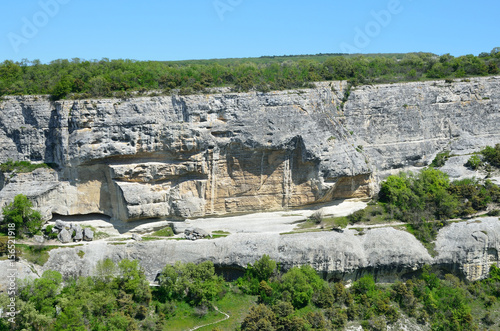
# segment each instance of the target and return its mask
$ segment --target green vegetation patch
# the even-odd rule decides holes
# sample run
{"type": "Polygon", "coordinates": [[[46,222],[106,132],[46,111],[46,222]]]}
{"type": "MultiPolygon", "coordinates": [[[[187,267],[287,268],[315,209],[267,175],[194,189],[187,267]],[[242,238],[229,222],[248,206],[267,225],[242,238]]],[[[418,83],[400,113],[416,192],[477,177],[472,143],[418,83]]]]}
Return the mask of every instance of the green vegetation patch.
{"type": "Polygon", "coordinates": [[[9,172],[26,173],[31,172],[39,168],[50,168],[50,166],[44,163],[38,163],[34,164],[29,161],[13,161],[12,159],[8,159],[9,160],[5,162],[1,164],[0,165],[0,171],[6,173],[4,172],[9,172]]]}
{"type": "Polygon", "coordinates": [[[18,258],[22,258],[26,260],[31,263],[37,264],[42,266],[48,261],[49,257],[49,250],[60,248],[59,246],[40,245],[36,245],[16,244],[16,255],[18,258]]]}
{"type": "Polygon", "coordinates": [[[346,80],[350,82],[342,101],[342,107],[349,97],[351,87],[360,84],[389,83],[430,79],[448,79],[478,76],[495,75],[500,72],[500,55],[496,48],[489,52],[478,56],[470,55],[455,57],[448,54],[440,56],[430,53],[386,54],[349,55],[345,54],[329,54],[271,57],[160,62],[156,61],[110,60],[105,58],[91,61],[75,58],[71,60],[60,59],[44,65],[39,60],[15,62],[8,60],[0,63],[0,95],[50,94],[53,100],[63,99],[68,97],[79,98],[113,97],[127,98],[137,94],[148,94],[147,91],[156,91],[151,95],[168,94],[174,90],[181,95],[204,92],[210,88],[227,86],[233,91],[244,91],[255,90],[263,92],[278,90],[314,87],[313,82],[335,80],[346,80]]]}
{"type": "Polygon", "coordinates": [[[163,237],[169,237],[174,236],[174,233],[171,227],[166,227],[164,228],[159,230],[153,233],[152,232],[152,236],[163,237]]]}
{"type": "MultiPolygon", "coordinates": [[[[277,262],[265,256],[245,268],[243,276],[232,282],[225,281],[215,273],[214,265],[208,261],[199,264],[179,263],[165,266],[158,278],[159,286],[151,287],[138,261],[122,260],[118,264],[109,259],[96,262],[95,276],[63,281],[60,272],[46,270],[40,278],[20,282],[16,302],[20,309],[13,329],[79,330],[94,329],[119,330],[186,330],[198,327],[202,330],[340,330],[353,325],[361,325],[368,330],[384,330],[408,319],[434,330],[497,330],[500,326],[500,269],[492,265],[488,279],[467,283],[450,274],[440,278],[427,265],[410,279],[389,284],[377,284],[372,275],[367,274],[355,281],[348,287],[341,281],[328,282],[322,279],[311,266],[293,267],[286,271],[281,270],[277,262]]],[[[10,301],[6,293],[0,295],[0,309],[5,310],[10,301]]],[[[9,329],[6,319],[0,319],[0,329],[9,329]]]]}
{"type": "Polygon", "coordinates": [[[444,166],[446,162],[450,157],[450,151],[443,151],[445,152],[438,153],[429,166],[432,167],[438,168],[444,166]]]}
{"type": "Polygon", "coordinates": [[[18,238],[22,238],[25,236],[32,236],[39,233],[42,227],[43,221],[40,213],[32,208],[33,206],[31,201],[23,194],[15,195],[14,201],[9,204],[2,209],[3,218],[3,222],[0,223],[0,233],[7,234],[18,238]],[[14,227],[9,227],[9,224],[14,225],[14,227]]]}
{"type": "Polygon", "coordinates": [[[410,224],[408,228],[420,241],[429,247],[434,240],[439,230],[447,224],[447,219],[467,216],[486,209],[487,205],[492,202],[497,204],[500,200],[500,188],[488,180],[481,182],[476,179],[466,179],[450,182],[446,174],[436,169],[426,168],[417,174],[411,172],[390,176],[381,185],[379,196],[380,201],[384,203],[387,214],[392,218],[410,224]]]}
{"type": "Polygon", "coordinates": [[[223,238],[228,236],[229,234],[230,236],[230,232],[225,231],[221,230],[214,230],[216,231],[212,231],[211,237],[208,238],[210,239],[223,238]]]}

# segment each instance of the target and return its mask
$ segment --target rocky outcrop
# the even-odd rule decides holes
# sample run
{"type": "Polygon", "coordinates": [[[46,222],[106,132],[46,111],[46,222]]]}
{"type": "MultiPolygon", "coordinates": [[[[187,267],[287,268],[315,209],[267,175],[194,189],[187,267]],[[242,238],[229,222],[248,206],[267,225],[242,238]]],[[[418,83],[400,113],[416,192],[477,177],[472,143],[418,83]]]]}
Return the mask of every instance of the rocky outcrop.
{"type": "Polygon", "coordinates": [[[100,213],[125,221],[152,218],[176,218],[266,210],[276,210],[329,200],[336,197],[356,197],[369,196],[371,192],[371,169],[364,157],[349,141],[348,136],[332,110],[341,101],[330,85],[342,92],[342,82],[322,84],[318,89],[272,93],[226,94],[140,98],[125,100],[117,99],[51,102],[46,99],[30,97],[9,97],[0,104],[0,161],[9,158],[54,163],[58,171],[42,170],[9,178],[0,194],[0,199],[6,201],[18,192],[28,193],[35,201],[36,207],[45,208],[44,215],[57,214],[66,215],[100,213]],[[28,190],[28,186],[37,186],[36,191],[28,190]]]}
{"type": "MultiPolygon", "coordinates": [[[[378,281],[389,282],[398,279],[410,277],[425,264],[431,265],[435,268],[454,273],[467,280],[478,280],[487,276],[491,265],[500,266],[498,251],[500,247],[498,236],[500,232],[500,221],[496,218],[484,218],[480,220],[451,224],[440,231],[436,245],[437,257],[431,257],[428,252],[416,238],[407,232],[388,228],[371,229],[362,234],[354,230],[306,233],[284,235],[274,234],[233,234],[224,238],[196,240],[165,240],[133,242],[116,244],[97,241],[73,248],[67,247],[51,250],[48,262],[43,266],[43,270],[57,270],[67,277],[93,275],[97,262],[108,257],[116,262],[125,259],[137,259],[144,269],[149,280],[152,282],[166,264],[173,264],[177,261],[198,263],[209,259],[221,270],[240,270],[259,259],[265,254],[278,261],[284,270],[297,266],[307,264],[312,266],[327,278],[348,280],[358,278],[366,272],[372,273],[378,281]],[[79,251],[86,253],[78,255],[79,251]]],[[[26,276],[20,271],[20,278],[26,276]]]]}
{"type": "Polygon", "coordinates": [[[437,237],[436,246],[436,251],[439,253],[435,260],[435,264],[448,265],[450,269],[456,273],[464,275],[467,279],[472,281],[481,279],[487,277],[491,264],[500,267],[499,253],[500,249],[500,219],[491,217],[482,219],[473,220],[466,222],[454,223],[442,229],[437,237]]]}
{"type": "Polygon", "coordinates": [[[72,248],[63,248],[50,251],[50,258],[43,268],[60,271],[65,277],[92,275],[97,261],[107,258],[117,261],[124,259],[137,259],[144,268],[149,280],[153,281],[161,269],[167,264],[172,264],[177,261],[198,263],[209,259],[219,268],[240,269],[257,260],[266,254],[280,263],[285,270],[295,266],[309,264],[329,278],[346,279],[355,278],[365,270],[375,270],[379,280],[393,280],[407,273],[413,272],[423,265],[431,263],[432,259],[425,248],[409,233],[389,228],[369,230],[363,235],[358,235],[357,231],[348,230],[343,233],[329,232],[282,235],[276,234],[234,234],[224,238],[196,240],[165,240],[128,243],[124,245],[115,245],[102,242],[93,242],[88,245],[72,248]],[[85,253],[82,258],[77,256],[79,249],[85,253]]]}
{"type": "Polygon", "coordinates": [[[500,141],[500,131],[497,125],[500,121],[500,77],[486,77],[463,81],[455,80],[452,84],[443,81],[365,86],[358,87],[352,90],[343,112],[345,128],[354,132],[355,144],[361,146],[370,163],[380,172],[414,166],[419,167],[429,164],[437,153],[446,149],[456,154],[469,153],[487,145],[491,145],[500,141]]]}
{"type": "Polygon", "coordinates": [[[28,160],[53,164],[55,169],[39,169],[29,174],[10,174],[0,178],[0,205],[8,202],[18,193],[28,194],[47,220],[54,214],[65,215],[104,214],[116,220],[169,219],[269,210],[280,210],[340,198],[367,197],[375,192],[377,178],[393,170],[428,164],[438,152],[446,148],[458,153],[465,153],[499,140],[500,77],[487,77],[449,84],[440,81],[353,87],[346,103],[342,102],[347,86],[345,82],[318,83],[317,88],[295,91],[236,93],[144,98],[65,101],[52,102],[44,97],[6,97],[0,104],[0,160],[28,160]]]}

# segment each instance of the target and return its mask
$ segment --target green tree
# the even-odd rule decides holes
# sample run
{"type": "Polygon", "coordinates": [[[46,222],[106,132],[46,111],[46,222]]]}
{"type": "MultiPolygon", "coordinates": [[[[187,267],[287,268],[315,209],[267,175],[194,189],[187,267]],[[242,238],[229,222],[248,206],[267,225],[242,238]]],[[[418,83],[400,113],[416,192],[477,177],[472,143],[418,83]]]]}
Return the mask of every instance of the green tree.
{"type": "Polygon", "coordinates": [[[122,290],[126,293],[132,295],[134,301],[138,303],[149,303],[152,297],[150,288],[143,269],[140,266],[137,260],[132,261],[125,259],[118,264],[118,276],[114,278],[113,283],[114,281],[113,287],[117,289],[122,290]]]}
{"type": "Polygon", "coordinates": [[[39,279],[36,279],[22,287],[20,289],[19,297],[24,301],[30,302],[34,304],[36,310],[45,315],[52,316],[55,311],[55,302],[62,283],[62,276],[58,271],[46,270],[39,279]]]}
{"type": "Polygon", "coordinates": [[[241,326],[241,331],[274,331],[277,323],[276,317],[273,311],[265,305],[261,304],[260,305],[251,307],[249,313],[245,318],[241,326]]]}
{"type": "Polygon", "coordinates": [[[57,100],[65,98],[71,91],[72,89],[73,84],[73,80],[68,76],[64,76],[63,78],[56,83],[51,92],[52,98],[53,100],[57,100]]]}
{"type": "Polygon", "coordinates": [[[271,259],[268,255],[264,254],[261,259],[257,260],[254,264],[253,266],[249,266],[248,268],[254,277],[255,277],[260,281],[264,280],[267,281],[271,276],[276,269],[277,265],[275,261],[271,259]]]}
{"type": "Polygon", "coordinates": [[[299,268],[295,267],[291,268],[282,278],[282,291],[286,291],[291,294],[292,304],[295,308],[301,308],[307,306],[311,300],[314,292],[322,289],[323,281],[312,267],[308,265],[304,265],[299,268]]]}
{"type": "Polygon", "coordinates": [[[178,262],[173,266],[167,265],[163,270],[159,277],[160,288],[159,289],[160,296],[162,301],[169,299],[181,299],[185,300],[192,305],[209,304],[213,301],[222,290],[223,283],[223,279],[215,274],[215,269],[212,261],[205,261],[197,265],[193,263],[182,264],[178,262]]]}
{"type": "Polygon", "coordinates": [[[0,231],[7,234],[8,224],[14,224],[16,237],[23,238],[23,234],[33,235],[40,231],[43,224],[43,221],[41,215],[38,211],[32,209],[33,206],[30,200],[23,194],[20,194],[15,197],[13,202],[2,209],[4,219],[0,225],[0,231]]]}

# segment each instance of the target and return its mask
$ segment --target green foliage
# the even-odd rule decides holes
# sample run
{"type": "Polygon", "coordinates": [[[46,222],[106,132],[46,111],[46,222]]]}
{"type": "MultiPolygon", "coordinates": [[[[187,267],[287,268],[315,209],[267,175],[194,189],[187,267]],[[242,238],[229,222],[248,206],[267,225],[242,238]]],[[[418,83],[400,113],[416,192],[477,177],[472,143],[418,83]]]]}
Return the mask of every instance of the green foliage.
{"type": "Polygon", "coordinates": [[[283,275],[281,289],[291,294],[291,304],[296,308],[302,308],[309,304],[315,291],[319,291],[322,287],[322,281],[319,277],[314,269],[310,266],[306,265],[299,268],[295,267],[290,269],[287,273],[283,275]]]}
{"type": "Polygon", "coordinates": [[[166,227],[157,231],[152,234],[153,236],[166,237],[170,237],[174,235],[173,231],[171,227],[166,227]]]}
{"type": "Polygon", "coordinates": [[[52,232],[53,226],[54,225],[48,225],[45,229],[45,235],[50,239],[56,239],[58,235],[56,232],[52,232]]]}
{"type": "Polygon", "coordinates": [[[49,257],[49,251],[55,248],[58,248],[58,246],[36,245],[31,246],[31,245],[20,244],[16,244],[17,256],[27,260],[28,262],[36,264],[42,266],[48,261],[49,257]]]}
{"type": "Polygon", "coordinates": [[[248,315],[245,318],[241,326],[241,330],[248,331],[274,331],[277,323],[275,314],[272,310],[265,305],[261,304],[251,308],[248,315]]]}
{"type": "Polygon", "coordinates": [[[117,274],[118,273],[118,269],[116,265],[111,259],[107,258],[108,259],[101,260],[97,262],[95,271],[96,279],[97,281],[105,284],[109,284],[114,278],[117,274]]]}
{"type": "MultiPolygon", "coordinates": [[[[436,78],[449,78],[495,74],[499,72],[500,56],[496,53],[485,53],[480,56],[467,55],[456,58],[450,55],[442,55],[437,62],[434,54],[426,53],[354,55],[336,54],[327,54],[236,59],[204,60],[161,62],[155,61],[112,60],[106,59],[89,61],[76,58],[71,60],[62,59],[53,61],[48,64],[41,64],[39,60],[16,62],[7,60],[0,64],[0,95],[41,94],[51,94],[54,100],[72,97],[83,98],[116,96],[127,97],[133,92],[140,94],[153,90],[159,90],[168,93],[175,89],[181,94],[199,93],[210,87],[230,86],[234,91],[258,90],[264,92],[275,90],[312,87],[312,82],[327,80],[348,80],[350,85],[362,84],[387,83],[410,80],[417,80],[423,77],[436,78]]],[[[343,104],[348,100],[350,90],[347,89],[343,104]]]]}
{"type": "Polygon", "coordinates": [[[363,209],[361,209],[347,216],[347,218],[350,224],[355,224],[360,222],[364,220],[365,216],[365,210],[363,209]]]}
{"type": "Polygon", "coordinates": [[[43,273],[41,278],[35,280],[30,284],[24,287],[20,288],[19,295],[20,299],[24,301],[33,303],[35,309],[43,314],[51,313],[55,313],[55,305],[58,292],[62,283],[62,277],[60,273],[56,271],[52,271],[48,270],[43,273]]]}
{"type": "Polygon", "coordinates": [[[246,267],[247,269],[252,276],[256,278],[260,281],[264,280],[268,280],[271,276],[276,270],[277,265],[275,261],[270,259],[269,255],[264,254],[262,258],[256,261],[253,266],[246,267]]]}
{"type": "Polygon", "coordinates": [[[5,173],[6,172],[11,172],[24,173],[31,172],[39,168],[49,168],[49,165],[42,163],[32,164],[31,162],[27,161],[13,161],[12,159],[8,159],[7,161],[1,164],[0,165],[0,171],[5,173]]]}
{"type": "Polygon", "coordinates": [[[143,270],[139,265],[137,260],[131,261],[127,259],[119,261],[118,268],[118,276],[114,278],[114,281],[112,285],[113,288],[124,291],[127,294],[132,295],[133,301],[143,304],[148,304],[152,298],[149,286],[149,282],[147,280],[143,270]]]}
{"type": "Polygon", "coordinates": [[[31,236],[39,232],[43,224],[43,221],[39,212],[32,209],[33,206],[30,200],[23,194],[15,195],[14,201],[2,209],[2,211],[4,218],[0,225],[0,232],[4,233],[8,233],[8,224],[15,224],[14,231],[17,238],[22,238],[26,234],[31,236]]]}
{"type": "MultiPolygon", "coordinates": [[[[420,274],[409,280],[391,285],[375,283],[373,276],[367,275],[354,282],[350,288],[346,288],[342,282],[328,283],[319,277],[310,266],[291,268],[287,273],[279,273],[274,269],[268,280],[259,281],[260,291],[280,299],[263,301],[254,306],[255,298],[240,293],[228,282],[221,281],[223,288],[232,288],[228,294],[221,292],[209,301],[232,316],[229,320],[209,327],[221,330],[235,329],[237,323],[241,323],[240,330],[317,330],[345,328],[348,319],[373,330],[386,329],[404,314],[428,325],[431,330],[473,330],[478,327],[493,328],[497,324],[500,293],[500,268],[492,265],[489,279],[466,284],[451,274],[440,278],[426,265],[420,274]],[[303,300],[312,291],[312,295],[307,304],[303,300]]],[[[200,269],[191,264],[178,264],[164,268],[173,272],[163,272],[161,278],[162,285],[156,288],[151,298],[145,298],[141,283],[145,280],[137,261],[122,260],[117,267],[110,259],[98,263],[101,275],[67,280],[63,283],[61,274],[48,270],[38,279],[20,282],[16,303],[20,311],[16,318],[15,330],[183,330],[221,320],[221,315],[204,304],[194,307],[190,295],[190,283],[197,284],[213,280],[215,276],[212,266],[204,262],[200,269]],[[169,286],[184,292],[170,299],[165,296],[166,277],[177,277],[169,286]]],[[[0,309],[5,308],[9,301],[7,295],[0,295],[0,309]]],[[[275,265],[274,261],[267,258],[260,261],[263,266],[275,265]]],[[[271,267],[256,267],[267,270],[271,267]]]]}
{"type": "Polygon", "coordinates": [[[476,155],[472,155],[468,160],[465,165],[465,166],[474,170],[477,170],[482,164],[482,162],[480,158],[476,155]]]}
{"type": "Polygon", "coordinates": [[[159,277],[161,298],[163,301],[175,299],[184,300],[190,304],[195,306],[203,304],[208,306],[214,300],[223,289],[223,282],[222,278],[216,275],[213,263],[208,260],[197,265],[191,263],[183,264],[178,262],[173,266],[167,265],[163,270],[159,277]]]}
{"type": "Polygon", "coordinates": [[[481,151],[481,153],[484,157],[484,161],[497,168],[500,168],[500,144],[496,144],[495,147],[487,146],[481,151]]]}
{"type": "Polygon", "coordinates": [[[465,216],[486,209],[488,202],[499,202],[500,188],[489,181],[482,183],[475,179],[466,179],[458,181],[450,182],[446,174],[434,168],[427,168],[416,174],[410,172],[388,177],[381,185],[379,196],[380,201],[385,203],[386,211],[395,219],[409,223],[408,229],[420,240],[425,244],[431,243],[435,238],[439,229],[446,225],[446,220],[459,216],[465,216]]]}
{"type": "Polygon", "coordinates": [[[429,166],[432,167],[438,168],[444,166],[445,162],[449,159],[450,155],[450,151],[445,151],[441,153],[438,153],[429,166]]]}

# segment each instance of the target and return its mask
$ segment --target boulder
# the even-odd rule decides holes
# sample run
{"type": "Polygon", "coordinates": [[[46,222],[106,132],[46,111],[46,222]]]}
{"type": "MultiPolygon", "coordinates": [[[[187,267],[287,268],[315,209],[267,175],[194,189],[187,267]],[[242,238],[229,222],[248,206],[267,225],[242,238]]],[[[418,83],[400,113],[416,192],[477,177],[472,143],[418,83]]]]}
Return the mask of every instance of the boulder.
{"type": "Polygon", "coordinates": [[[89,228],[85,228],[83,231],[83,240],[88,241],[92,241],[94,237],[94,232],[89,228]]]}
{"type": "Polygon", "coordinates": [[[141,241],[143,240],[141,236],[135,233],[132,234],[132,239],[136,241],[141,241]]]}
{"type": "Polygon", "coordinates": [[[68,229],[70,228],[70,225],[67,223],[61,220],[56,220],[56,224],[55,222],[54,228],[59,229],[57,230],[68,229]]]}
{"type": "Polygon", "coordinates": [[[61,230],[57,237],[60,242],[64,243],[68,243],[70,242],[72,238],[71,233],[70,231],[64,228],[64,229],[61,230]]]}
{"type": "Polygon", "coordinates": [[[73,239],[75,241],[79,241],[83,240],[83,232],[82,228],[78,225],[74,226],[73,224],[72,228],[75,233],[73,239]]]}
{"type": "Polygon", "coordinates": [[[190,240],[194,240],[201,239],[207,237],[211,236],[210,235],[206,230],[199,228],[186,228],[184,232],[185,236],[186,239],[190,240]]]}

